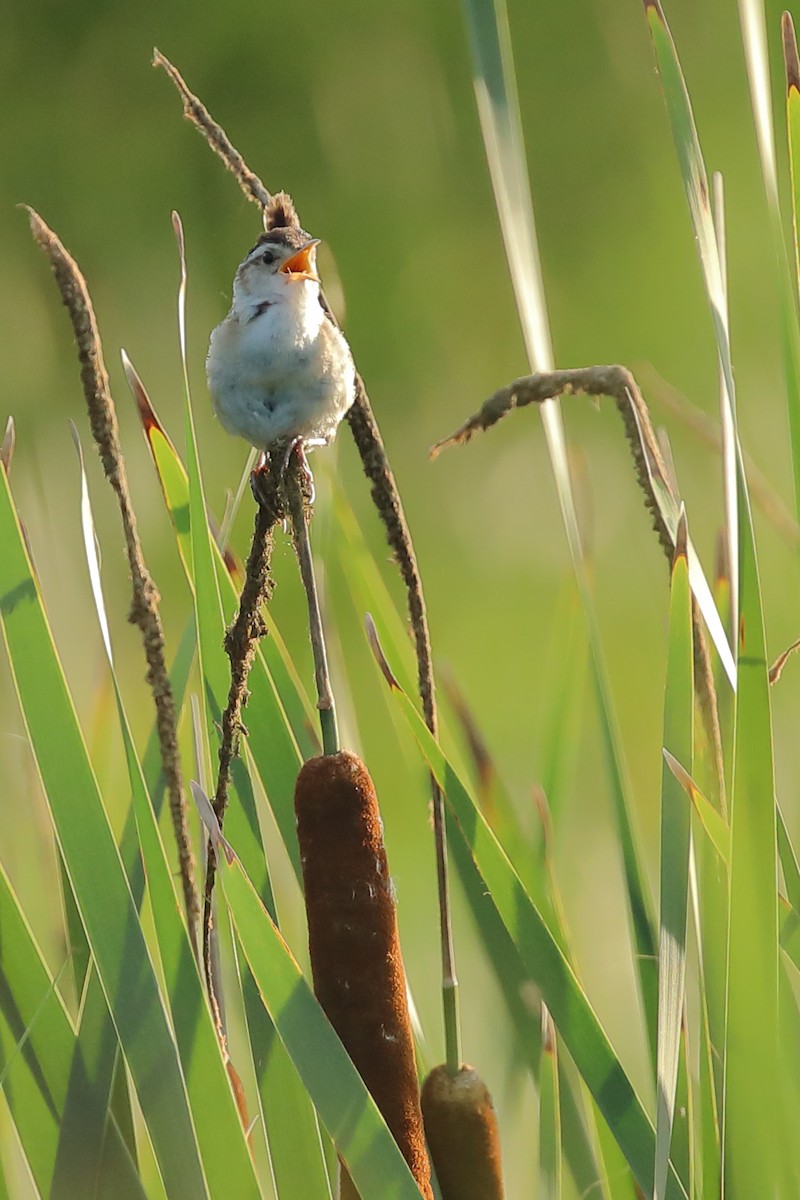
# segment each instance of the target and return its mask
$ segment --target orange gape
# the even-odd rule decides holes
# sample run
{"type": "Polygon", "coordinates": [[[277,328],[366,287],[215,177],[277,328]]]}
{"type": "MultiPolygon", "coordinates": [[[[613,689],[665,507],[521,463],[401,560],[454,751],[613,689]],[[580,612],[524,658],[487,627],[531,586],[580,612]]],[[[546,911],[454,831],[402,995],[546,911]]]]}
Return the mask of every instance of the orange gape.
{"type": "MultiPolygon", "coordinates": [[[[382,825],[375,789],[365,765],[354,754],[342,752],[309,760],[300,771],[295,790],[297,828],[304,880],[310,951],[315,993],[386,1121],[426,1200],[433,1199],[422,1119],[414,1051],[392,885],[382,835],[382,825]]],[[[341,1195],[351,1197],[357,1194],[343,1166],[341,1195]]]]}

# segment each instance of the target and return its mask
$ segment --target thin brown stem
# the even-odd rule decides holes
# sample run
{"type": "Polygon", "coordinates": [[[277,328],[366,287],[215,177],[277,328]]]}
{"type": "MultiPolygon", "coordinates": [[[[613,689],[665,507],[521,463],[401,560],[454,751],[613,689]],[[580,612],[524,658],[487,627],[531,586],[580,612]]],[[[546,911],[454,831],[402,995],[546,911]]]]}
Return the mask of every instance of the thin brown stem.
{"type": "Polygon", "coordinates": [[[121,516],[133,593],[129,619],[141,632],[147,666],[146,678],[154,699],[160,748],[178,854],[179,868],[190,935],[196,950],[199,918],[199,900],[195,880],[194,858],[188,832],[182,776],[177,741],[175,704],[165,661],[163,630],[158,607],[159,594],[145,563],[128,486],[125,463],[120,444],[117,419],[93,307],[86,282],[77,264],[54,233],[33,209],[27,208],[31,230],[36,241],[48,257],[64,303],[70,315],[81,368],[81,378],[93,437],[99,451],[105,474],[117,498],[121,516]]]}
{"type": "Polygon", "coordinates": [[[294,548],[307,601],[310,639],[314,664],[317,699],[324,755],[334,755],[340,750],[333,693],[331,687],[323,625],[320,608],[309,534],[309,516],[308,497],[303,487],[303,477],[298,469],[290,467],[287,473],[286,486],[287,500],[292,526],[294,548]]]}

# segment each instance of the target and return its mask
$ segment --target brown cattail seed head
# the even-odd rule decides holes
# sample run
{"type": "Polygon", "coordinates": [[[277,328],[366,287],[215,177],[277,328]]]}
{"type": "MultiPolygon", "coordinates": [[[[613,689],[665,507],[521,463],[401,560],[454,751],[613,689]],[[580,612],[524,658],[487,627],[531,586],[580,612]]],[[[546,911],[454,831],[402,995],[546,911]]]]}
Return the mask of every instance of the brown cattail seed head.
{"type": "MultiPolygon", "coordinates": [[[[295,808],[305,890],[311,964],[316,995],[365,1082],[426,1198],[432,1200],[429,1164],[425,1147],[415,1060],[392,886],[383,841],[383,830],[374,786],[364,764],[352,753],[342,752],[309,760],[300,771],[295,790],[295,808]]],[[[342,1195],[349,1194],[350,1181],[343,1179],[342,1195]]]]}
{"type": "Polygon", "coordinates": [[[422,1106],[426,1136],[443,1200],[503,1200],[504,1193],[499,1133],[494,1106],[488,1089],[472,1067],[463,1064],[454,1077],[443,1063],[431,1071],[422,1088],[422,1106]]]}

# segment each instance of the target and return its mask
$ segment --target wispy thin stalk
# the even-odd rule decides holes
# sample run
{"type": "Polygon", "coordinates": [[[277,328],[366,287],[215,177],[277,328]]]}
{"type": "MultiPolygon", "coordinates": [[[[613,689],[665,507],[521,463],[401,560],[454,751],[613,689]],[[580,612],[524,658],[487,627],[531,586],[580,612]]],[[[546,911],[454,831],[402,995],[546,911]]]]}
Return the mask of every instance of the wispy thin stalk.
{"type": "Polygon", "coordinates": [[[162,761],[178,852],[179,868],[188,923],[193,944],[196,949],[199,918],[199,901],[195,878],[194,858],[188,832],[182,776],[177,741],[175,705],[165,659],[163,630],[158,607],[159,594],[145,563],[128,486],[126,469],[120,443],[117,419],[94,311],[86,282],[78,266],[56,235],[33,209],[27,208],[31,230],[36,241],[48,257],[63,301],[70,315],[81,368],[81,378],[89,415],[92,434],[99,451],[105,474],[117,498],[121,516],[133,592],[129,620],[140,628],[147,664],[147,681],[154,699],[162,761]]]}
{"type": "Polygon", "coordinates": [[[335,755],[340,748],[334,700],[330,680],[325,640],[309,534],[309,518],[308,497],[303,488],[303,478],[296,466],[287,471],[286,488],[287,500],[292,526],[294,547],[307,600],[310,639],[314,664],[317,700],[324,755],[335,755]]]}

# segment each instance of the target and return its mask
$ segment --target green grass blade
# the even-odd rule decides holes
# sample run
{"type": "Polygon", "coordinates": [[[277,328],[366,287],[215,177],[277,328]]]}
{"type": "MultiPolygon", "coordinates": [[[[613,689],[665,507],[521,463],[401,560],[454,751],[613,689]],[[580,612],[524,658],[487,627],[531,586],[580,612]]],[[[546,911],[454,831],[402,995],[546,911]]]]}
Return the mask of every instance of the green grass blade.
{"type": "Polygon", "coordinates": [[[537,1192],[538,1200],[561,1200],[562,1191],[561,1154],[561,1124],[557,1036],[546,1008],[543,1008],[543,1023],[545,1030],[543,1037],[543,1059],[540,1080],[539,1165],[539,1188],[537,1192]]]}
{"type": "MultiPolygon", "coordinates": [[[[267,614],[271,635],[261,641],[254,660],[248,683],[250,694],[247,710],[248,744],[298,879],[301,877],[291,800],[295,779],[303,758],[319,753],[319,746],[311,720],[307,698],[302,694],[283,648],[283,644],[267,614]]],[[[193,593],[196,587],[188,520],[190,497],[188,474],[142,388],[138,398],[143,427],[181,552],[181,559],[193,593]]],[[[238,603],[238,594],[217,544],[208,531],[206,535],[224,613],[230,620],[238,603]]],[[[209,647],[206,657],[214,673],[220,698],[215,706],[219,709],[227,695],[227,663],[218,645],[209,647]]],[[[221,630],[217,641],[221,642],[223,620],[215,615],[212,586],[207,567],[209,553],[202,553],[204,594],[212,596],[210,615],[221,630]]],[[[198,507],[198,521],[207,524],[205,510],[198,507]]]]}
{"type": "Polygon", "coordinates": [[[730,830],[724,819],[700,790],[689,773],[675,756],[665,747],[663,753],[665,764],[675,779],[687,794],[697,814],[700,824],[723,864],[729,866],[730,856],[730,830]]]}
{"type": "MultiPolygon", "coordinates": [[[[409,697],[402,691],[386,665],[387,679],[392,679],[392,692],[447,800],[456,820],[452,827],[465,842],[486,889],[515,945],[532,980],[537,984],[564,1043],[643,1189],[652,1186],[655,1145],[654,1129],[567,960],[525,890],[474,801],[420,717],[409,697]]],[[[685,1196],[685,1190],[672,1169],[666,1196],[685,1196]]]]}
{"type": "Polygon", "coordinates": [[[0,616],[20,704],[57,835],[106,999],[151,1133],[157,1159],[172,1200],[198,1200],[207,1194],[177,1052],[119,853],[116,847],[53,642],[16,516],[4,471],[0,471],[0,543],[5,548],[0,558],[0,616]]]}
{"type": "Polygon", "coordinates": [[[721,364],[729,396],[732,401],[735,394],[730,356],[724,283],[712,213],[709,183],[689,97],[674,44],[659,0],[645,0],[645,9],[687,199],[705,286],[714,324],[721,364]]]}
{"type": "Polygon", "coordinates": [[[117,1057],[118,1042],[102,989],[98,983],[93,965],[90,963],[68,1086],[59,1131],[59,1145],[49,1200],[70,1200],[77,1195],[91,1195],[96,1192],[100,1174],[111,1090],[117,1057]]]}
{"type": "Polygon", "coordinates": [[[738,642],[738,688],[735,725],[734,776],[731,811],[731,850],[724,1106],[724,1174],[726,1191],[736,1195],[778,1195],[781,1181],[780,1162],[784,1152],[780,1118],[773,1101],[780,1093],[778,1069],[778,949],[776,819],[771,716],[762,605],[749,502],[741,461],[739,469],[740,556],[739,562],[741,610],[738,642]]]}
{"type": "MultiPolygon", "coordinates": [[[[659,970],[658,1057],[658,1082],[654,1200],[660,1200],[665,1194],[673,1126],[684,1001],[691,812],[680,784],[665,761],[662,766],[660,878],[661,882],[659,970]]],[[[664,745],[681,761],[691,764],[693,755],[694,698],[692,608],[685,551],[679,551],[673,562],[666,692],[664,711],[664,745]]]]}
{"type": "Polygon", "coordinates": [[[278,1197],[289,1200],[301,1195],[306,1200],[331,1200],[331,1191],[316,1114],[301,1080],[265,1008],[246,959],[241,966],[241,985],[260,1103],[278,1197]]]}
{"type": "Polygon", "coordinates": [[[82,522],[84,543],[94,601],[111,675],[133,799],[133,805],[171,1013],[210,1194],[221,1199],[230,1195],[257,1200],[261,1194],[202,984],[163,845],[132,736],[114,666],[108,622],[103,599],[93,517],[81,455],[82,522]]]}
{"type": "MultiPolygon", "coordinates": [[[[464,0],[474,65],[476,97],[498,212],[530,365],[533,371],[551,371],[553,362],[527,171],[505,0],[464,0]]],[[[541,406],[541,414],[572,559],[587,624],[615,813],[617,817],[636,953],[636,961],[651,1046],[654,1054],[657,1004],[656,942],[651,900],[646,892],[633,825],[633,804],[599,636],[593,602],[584,560],[568,469],[565,438],[559,405],[553,401],[541,406]]]]}
{"type": "MultiPolygon", "coordinates": [[[[751,99],[773,244],[775,274],[779,292],[781,331],[795,493],[796,511],[800,513],[800,331],[795,287],[798,280],[793,281],[785,242],[780,205],[770,91],[769,65],[763,4],[756,0],[739,0],[740,23],[750,86],[751,99]]],[[[793,103],[786,106],[790,152],[790,169],[794,172],[792,121],[796,119],[793,103]]],[[[787,23],[791,30],[791,17],[784,16],[784,48],[789,50],[787,23]]],[[[794,205],[795,195],[793,186],[791,196],[794,205]]]]}
{"type": "MultiPolygon", "coordinates": [[[[725,274],[720,254],[720,244],[714,224],[709,183],[690,100],[674,44],[659,0],[645,0],[645,10],[687,199],[702,274],[715,332],[722,380],[721,397],[723,440],[723,477],[725,481],[726,527],[730,560],[736,562],[738,521],[736,509],[735,468],[735,390],[730,348],[725,274]]],[[[727,663],[727,657],[709,619],[710,611],[695,591],[718,650],[727,663]]],[[[734,578],[731,591],[731,603],[735,628],[738,600],[737,586],[734,578]]],[[[707,600],[713,606],[710,595],[707,600]]]]}
{"type": "Polygon", "coordinates": [[[382,1200],[419,1200],[419,1191],[406,1163],[359,1076],[237,858],[229,866],[221,853],[219,878],[235,927],[266,1009],[340,1155],[345,1160],[356,1186],[363,1197],[380,1196],[382,1200]]]}
{"type": "Polygon", "coordinates": [[[782,27],[785,71],[786,77],[786,113],[791,189],[791,200],[794,252],[795,281],[800,286],[800,79],[800,65],[793,19],[790,13],[784,12],[782,19],[782,27]]]}
{"type": "MultiPolygon", "coordinates": [[[[0,1076],[11,1115],[37,1189],[42,1196],[50,1196],[68,1084],[75,1057],[81,1052],[69,1017],[28,926],[4,870],[0,866],[0,928],[3,932],[0,968],[0,1076]]],[[[97,1192],[99,1200],[118,1195],[126,1200],[144,1200],[144,1192],[114,1119],[108,1121],[102,1168],[97,1192]]]]}

